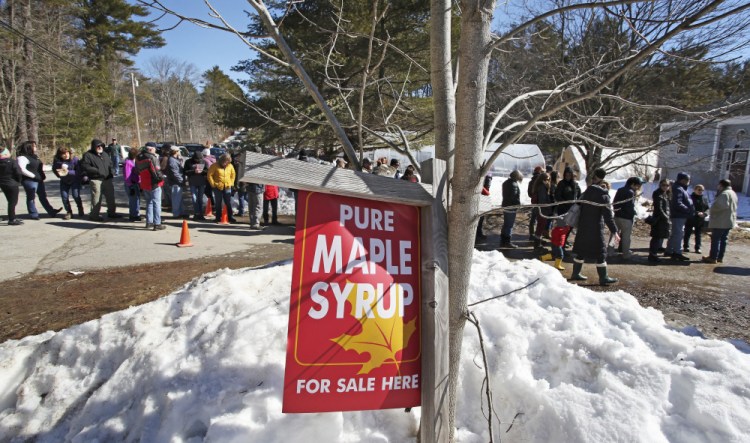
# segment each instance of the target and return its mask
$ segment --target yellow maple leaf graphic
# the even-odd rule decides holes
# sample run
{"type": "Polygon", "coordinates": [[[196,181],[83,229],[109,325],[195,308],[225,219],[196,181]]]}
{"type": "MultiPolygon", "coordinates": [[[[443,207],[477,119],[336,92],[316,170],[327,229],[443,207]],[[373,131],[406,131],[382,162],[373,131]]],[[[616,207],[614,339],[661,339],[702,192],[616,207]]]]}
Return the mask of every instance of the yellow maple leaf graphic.
{"type": "MultiPolygon", "coordinates": [[[[359,370],[358,374],[366,374],[379,367],[388,361],[392,361],[399,365],[395,355],[405,348],[416,329],[416,318],[406,323],[399,315],[394,315],[390,318],[380,318],[375,307],[377,303],[376,297],[372,297],[372,302],[370,307],[373,317],[369,317],[366,313],[361,317],[357,319],[362,326],[362,331],[355,335],[344,334],[331,340],[346,350],[352,350],[360,354],[368,353],[370,357],[359,370]]],[[[347,299],[352,307],[351,314],[356,317],[355,308],[356,296],[359,286],[355,284],[347,299]]],[[[389,294],[380,294],[381,298],[389,294]]]]}

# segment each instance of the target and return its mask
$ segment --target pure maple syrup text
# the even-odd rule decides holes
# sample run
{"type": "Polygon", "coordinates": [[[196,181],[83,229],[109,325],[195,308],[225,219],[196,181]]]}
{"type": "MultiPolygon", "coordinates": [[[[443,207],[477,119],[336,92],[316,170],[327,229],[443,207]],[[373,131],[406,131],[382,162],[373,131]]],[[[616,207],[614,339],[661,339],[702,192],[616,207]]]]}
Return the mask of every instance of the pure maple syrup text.
{"type": "Polygon", "coordinates": [[[366,249],[364,240],[360,237],[354,237],[348,255],[346,267],[344,268],[343,236],[339,235],[327,236],[322,234],[317,236],[311,272],[329,274],[333,271],[338,274],[346,273],[350,275],[356,272],[360,272],[365,275],[374,275],[379,268],[384,270],[391,275],[412,275],[413,269],[411,265],[412,259],[412,242],[407,240],[398,241],[394,248],[394,243],[391,239],[369,238],[366,249]]]}
{"type": "Polygon", "coordinates": [[[384,284],[380,283],[375,285],[364,283],[355,284],[347,281],[342,290],[340,283],[315,282],[311,290],[311,301],[316,305],[308,311],[310,317],[317,320],[323,319],[327,316],[330,306],[329,300],[324,294],[331,290],[336,302],[336,318],[340,319],[344,317],[345,302],[353,295],[353,313],[356,318],[375,318],[377,312],[377,318],[390,319],[397,315],[403,319],[405,306],[409,306],[414,300],[414,292],[411,284],[401,283],[393,283],[386,289],[384,284]]]}
{"type": "Polygon", "coordinates": [[[353,206],[341,204],[339,214],[339,222],[342,227],[346,227],[346,223],[353,221],[355,226],[359,229],[365,229],[386,231],[393,232],[394,230],[393,224],[394,216],[394,211],[382,210],[366,207],[353,206]]]}

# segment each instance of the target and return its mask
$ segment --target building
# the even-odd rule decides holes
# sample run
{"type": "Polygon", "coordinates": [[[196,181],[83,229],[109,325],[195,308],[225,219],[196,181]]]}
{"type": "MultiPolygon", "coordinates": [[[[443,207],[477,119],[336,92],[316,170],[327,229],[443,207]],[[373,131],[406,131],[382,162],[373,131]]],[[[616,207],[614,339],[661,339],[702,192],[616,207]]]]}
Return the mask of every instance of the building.
{"type": "Polygon", "coordinates": [[[700,121],[665,123],[660,126],[660,141],[670,143],[659,149],[659,165],[661,169],[661,177],[674,179],[678,172],[684,171],[691,175],[691,184],[701,183],[709,189],[715,190],[719,179],[727,179],[731,181],[733,189],[739,194],[750,195],[750,174],[748,158],[750,151],[750,116],[740,116],[718,121],[700,121]]]}

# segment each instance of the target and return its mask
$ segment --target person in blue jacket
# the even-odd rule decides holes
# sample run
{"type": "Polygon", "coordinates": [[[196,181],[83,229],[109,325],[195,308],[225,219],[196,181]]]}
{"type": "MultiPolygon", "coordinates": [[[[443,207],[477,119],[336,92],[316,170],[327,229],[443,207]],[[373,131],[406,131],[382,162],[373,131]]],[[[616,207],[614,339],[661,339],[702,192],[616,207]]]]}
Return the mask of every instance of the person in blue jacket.
{"type": "Polygon", "coordinates": [[[682,249],[685,227],[687,220],[693,216],[695,211],[693,202],[687,191],[690,180],[690,176],[684,172],[678,173],[676,181],[672,185],[672,194],[670,202],[671,230],[671,234],[667,244],[665,255],[675,260],[684,261],[689,261],[689,258],[682,254],[682,249]]]}

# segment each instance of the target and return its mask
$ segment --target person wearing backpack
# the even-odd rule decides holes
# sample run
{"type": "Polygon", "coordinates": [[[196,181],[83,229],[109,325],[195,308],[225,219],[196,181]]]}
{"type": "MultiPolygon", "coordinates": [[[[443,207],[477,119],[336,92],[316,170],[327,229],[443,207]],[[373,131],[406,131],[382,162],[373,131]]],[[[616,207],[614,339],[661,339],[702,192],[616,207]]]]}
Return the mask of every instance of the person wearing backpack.
{"type": "Polygon", "coordinates": [[[574,242],[573,251],[575,255],[571,280],[582,281],[587,279],[581,272],[585,260],[596,260],[599,284],[604,285],[616,283],[619,279],[608,277],[606,260],[607,254],[607,243],[605,239],[603,229],[605,224],[617,241],[618,239],[617,228],[613,220],[613,213],[610,204],[610,199],[607,188],[601,187],[607,172],[603,169],[599,168],[594,171],[592,183],[581,196],[581,201],[595,203],[591,204],[581,203],[576,237],[574,242]]]}
{"type": "Polygon", "coordinates": [[[156,153],[156,144],[152,142],[147,142],[145,151],[141,152],[136,158],[136,165],[140,178],[140,185],[146,199],[146,229],[152,229],[155,231],[163,230],[167,227],[161,223],[161,208],[162,188],[164,184],[164,177],[161,172],[159,159],[156,153]]]}

